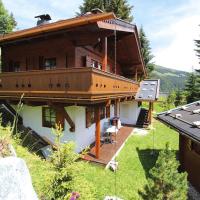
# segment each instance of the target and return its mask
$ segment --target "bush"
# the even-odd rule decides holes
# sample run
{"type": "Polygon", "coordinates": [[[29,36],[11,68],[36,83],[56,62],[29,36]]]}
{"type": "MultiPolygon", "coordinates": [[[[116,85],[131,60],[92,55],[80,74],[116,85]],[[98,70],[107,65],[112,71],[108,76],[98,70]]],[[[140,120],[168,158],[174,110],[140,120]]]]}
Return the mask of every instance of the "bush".
{"type": "Polygon", "coordinates": [[[188,188],[187,183],[187,174],[185,173],[179,173],[178,171],[179,163],[176,159],[175,153],[169,150],[168,144],[167,146],[166,144],[166,149],[161,151],[159,154],[158,158],[155,165],[150,171],[150,177],[146,186],[144,192],[140,192],[141,196],[146,200],[181,200],[186,200],[187,198],[187,192],[188,188]]]}
{"type": "Polygon", "coordinates": [[[70,142],[65,144],[60,143],[60,139],[62,136],[62,130],[61,126],[57,125],[56,124],[56,129],[53,131],[56,136],[56,145],[57,149],[56,150],[53,154],[51,158],[51,161],[56,171],[55,175],[53,178],[50,188],[49,192],[50,194],[50,199],[61,200],[68,200],[72,192],[78,192],[80,195],[80,199],[83,200],[95,200],[95,191],[92,184],[86,181],[83,177],[79,176],[80,172],[82,172],[84,167],[87,167],[86,163],[84,163],[77,160],[80,158],[80,155],[74,152],[74,147],[75,147],[74,143],[70,142]]]}

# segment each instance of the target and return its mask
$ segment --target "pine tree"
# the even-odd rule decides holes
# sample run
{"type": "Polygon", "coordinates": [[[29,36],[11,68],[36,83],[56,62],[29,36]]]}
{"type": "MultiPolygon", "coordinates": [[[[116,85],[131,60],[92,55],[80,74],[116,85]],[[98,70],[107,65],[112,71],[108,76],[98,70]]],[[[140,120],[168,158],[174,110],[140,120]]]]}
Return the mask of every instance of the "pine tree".
{"type": "Polygon", "coordinates": [[[12,12],[10,15],[8,12],[5,8],[3,4],[2,0],[0,0],[0,34],[5,34],[11,32],[12,32],[12,31],[16,26],[17,24],[14,18],[12,12]]]}
{"type": "Polygon", "coordinates": [[[133,15],[132,17],[131,13],[133,6],[130,6],[127,1],[128,0],[84,0],[83,4],[79,7],[80,11],[81,12],[77,14],[80,15],[87,13],[85,12],[89,12],[93,9],[98,8],[106,12],[114,12],[117,17],[119,18],[127,21],[130,22],[133,20],[133,15]]]}
{"type": "Polygon", "coordinates": [[[154,56],[152,55],[151,50],[150,43],[144,31],[143,27],[141,27],[139,32],[139,36],[141,45],[141,50],[144,61],[144,63],[148,73],[149,75],[154,69],[154,64],[151,62],[154,56]]]}
{"type": "Polygon", "coordinates": [[[185,98],[184,92],[179,89],[176,91],[176,97],[174,103],[176,107],[182,105],[184,105],[186,103],[185,100],[186,96],[185,98]]]}
{"type": "Polygon", "coordinates": [[[176,159],[175,154],[173,151],[169,150],[169,146],[167,145],[166,144],[166,149],[161,151],[159,154],[158,158],[155,165],[150,171],[150,177],[146,186],[145,187],[144,192],[140,193],[144,200],[150,200],[186,200],[187,198],[187,188],[188,190],[187,181],[187,174],[185,173],[179,173],[178,170],[179,164],[177,160],[176,159]]]}
{"type": "Polygon", "coordinates": [[[187,81],[185,85],[186,97],[187,103],[191,103],[197,100],[199,100],[200,92],[199,94],[199,89],[197,80],[198,78],[197,76],[194,72],[190,74],[187,81]]]}

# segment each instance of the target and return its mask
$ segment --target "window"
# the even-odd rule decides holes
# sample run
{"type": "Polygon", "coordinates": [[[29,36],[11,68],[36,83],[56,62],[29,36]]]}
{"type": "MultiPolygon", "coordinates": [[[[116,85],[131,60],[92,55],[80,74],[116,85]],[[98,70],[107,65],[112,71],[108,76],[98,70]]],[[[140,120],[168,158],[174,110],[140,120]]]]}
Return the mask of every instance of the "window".
{"type": "Polygon", "coordinates": [[[53,108],[49,107],[43,107],[42,110],[42,119],[43,127],[47,127],[50,128],[55,127],[56,121],[56,112],[53,108]]]}
{"type": "MultiPolygon", "coordinates": [[[[95,124],[95,107],[87,107],[86,110],[86,128],[90,127],[94,122],[95,124]]],[[[104,119],[105,117],[105,107],[101,107],[100,112],[100,119],[104,119]]]]}
{"type": "Polygon", "coordinates": [[[192,141],[191,142],[191,150],[200,155],[200,144],[196,142],[192,141]]]}
{"type": "Polygon", "coordinates": [[[16,61],[18,62],[14,61],[13,63],[13,61],[9,61],[9,71],[13,71],[16,72],[20,71],[20,62],[16,61]]]}
{"type": "Polygon", "coordinates": [[[87,107],[86,110],[86,128],[90,127],[95,121],[95,111],[94,107],[87,107]]]}
{"type": "Polygon", "coordinates": [[[56,58],[47,58],[45,59],[44,60],[44,66],[46,70],[54,69],[56,66],[56,58]]]}
{"type": "Polygon", "coordinates": [[[15,72],[21,71],[20,70],[20,62],[14,62],[13,64],[13,68],[15,72]]]}
{"type": "Polygon", "coordinates": [[[96,68],[101,70],[102,68],[102,64],[97,61],[92,59],[91,62],[91,67],[96,68]]]}
{"type": "Polygon", "coordinates": [[[100,119],[104,119],[105,117],[105,107],[101,107],[100,112],[100,119]]]}
{"type": "Polygon", "coordinates": [[[110,106],[107,106],[106,109],[106,118],[110,118],[110,106]]]}

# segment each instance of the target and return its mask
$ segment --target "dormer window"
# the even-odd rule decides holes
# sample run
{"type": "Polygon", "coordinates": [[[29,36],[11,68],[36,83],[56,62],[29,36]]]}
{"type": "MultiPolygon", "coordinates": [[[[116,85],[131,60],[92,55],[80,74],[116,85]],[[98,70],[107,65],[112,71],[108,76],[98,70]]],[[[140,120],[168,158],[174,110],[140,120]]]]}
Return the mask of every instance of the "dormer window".
{"type": "Polygon", "coordinates": [[[47,58],[45,59],[44,60],[44,67],[46,70],[55,69],[56,67],[56,58],[47,58]]]}

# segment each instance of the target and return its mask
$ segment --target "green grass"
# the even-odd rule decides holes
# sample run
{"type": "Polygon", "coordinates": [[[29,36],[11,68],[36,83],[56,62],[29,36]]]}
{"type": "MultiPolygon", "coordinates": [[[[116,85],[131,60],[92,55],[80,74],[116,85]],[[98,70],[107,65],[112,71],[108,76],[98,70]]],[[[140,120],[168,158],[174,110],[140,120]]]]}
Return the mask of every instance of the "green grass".
{"type": "Polygon", "coordinates": [[[178,149],[178,134],[164,125],[157,121],[155,121],[153,126],[157,129],[154,132],[152,131],[146,136],[133,135],[127,142],[125,146],[119,155],[117,159],[119,162],[119,169],[116,174],[108,170],[104,170],[100,167],[90,164],[88,167],[81,175],[85,176],[85,178],[95,184],[97,192],[98,199],[102,199],[106,195],[116,195],[126,200],[132,200],[140,199],[137,191],[142,190],[147,180],[149,170],[153,167],[157,158],[158,152],[165,147],[166,142],[169,142],[171,149],[177,151],[178,149]],[[154,155],[151,154],[153,149],[155,153],[154,155]],[[154,146],[153,143],[153,135],[154,137],[154,146]]]}
{"type": "MultiPolygon", "coordinates": [[[[96,191],[97,195],[97,200],[100,200],[107,195],[116,195],[120,197],[125,200],[135,200],[140,199],[138,192],[142,190],[147,181],[149,171],[154,165],[159,151],[165,148],[165,144],[169,142],[171,149],[177,151],[178,149],[178,134],[174,131],[166,126],[162,124],[158,121],[154,120],[153,127],[156,129],[145,136],[135,135],[131,136],[127,142],[117,158],[119,165],[119,170],[115,173],[109,170],[105,170],[101,167],[93,164],[85,163],[85,168],[80,174],[80,176],[84,176],[85,179],[95,186],[96,191]],[[154,149],[154,155],[151,154],[154,149]]],[[[19,157],[23,158],[26,162],[31,174],[33,185],[39,197],[45,197],[48,190],[49,182],[54,172],[51,163],[41,159],[36,155],[31,153],[25,148],[20,145],[13,140],[12,142],[14,146],[19,157]]],[[[155,108],[157,110],[161,109],[158,104],[155,108]]]]}

